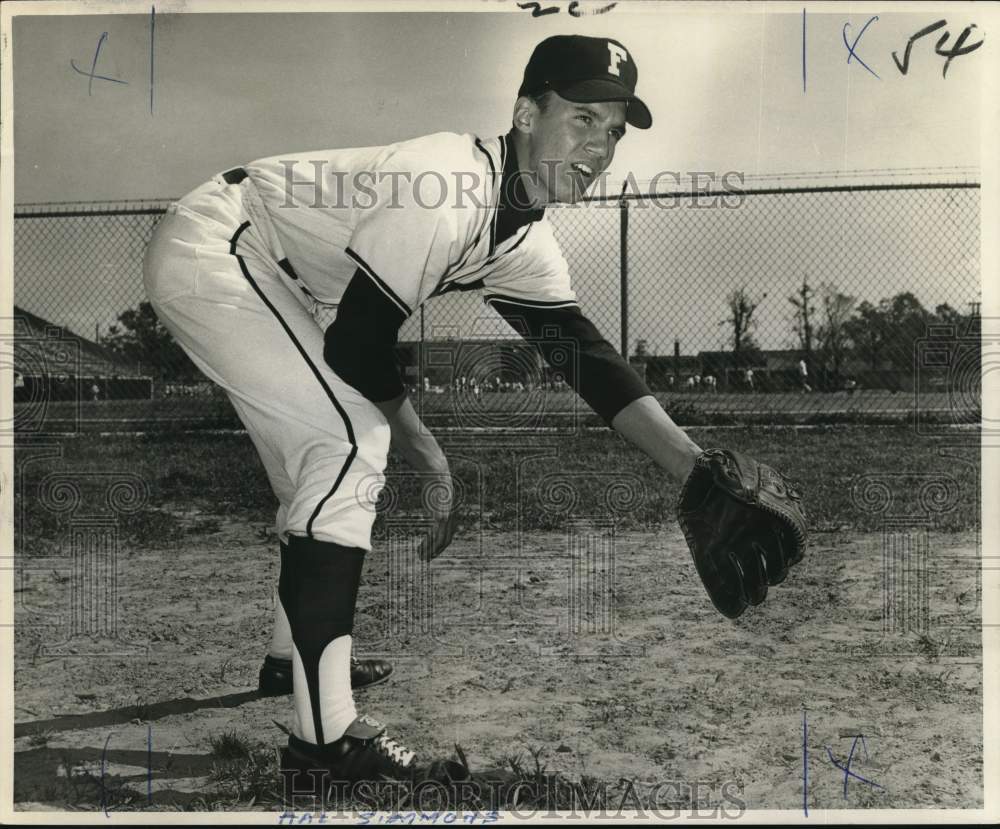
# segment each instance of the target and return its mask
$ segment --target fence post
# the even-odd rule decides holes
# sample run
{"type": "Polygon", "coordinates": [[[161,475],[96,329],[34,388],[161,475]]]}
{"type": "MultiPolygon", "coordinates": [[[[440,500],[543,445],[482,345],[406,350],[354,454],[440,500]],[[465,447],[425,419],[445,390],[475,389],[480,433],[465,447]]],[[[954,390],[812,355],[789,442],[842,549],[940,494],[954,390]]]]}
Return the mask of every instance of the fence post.
{"type": "Polygon", "coordinates": [[[420,316],[420,337],[418,347],[418,369],[417,373],[418,397],[418,411],[423,414],[424,371],[424,351],[425,329],[425,311],[423,303],[419,308],[420,316]]]}
{"type": "Polygon", "coordinates": [[[621,353],[623,358],[627,361],[629,336],[628,323],[628,224],[629,216],[628,203],[624,196],[624,187],[623,195],[620,201],[619,211],[620,215],[620,277],[621,353]]]}

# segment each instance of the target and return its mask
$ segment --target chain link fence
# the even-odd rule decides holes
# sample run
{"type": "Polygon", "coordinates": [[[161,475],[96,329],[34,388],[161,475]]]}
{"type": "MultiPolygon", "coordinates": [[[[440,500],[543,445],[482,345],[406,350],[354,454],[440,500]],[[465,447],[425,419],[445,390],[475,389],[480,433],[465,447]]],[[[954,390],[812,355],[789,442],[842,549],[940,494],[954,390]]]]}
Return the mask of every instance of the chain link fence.
{"type": "MultiPolygon", "coordinates": [[[[683,424],[923,417],[946,422],[979,422],[980,335],[979,184],[967,180],[816,185],[751,183],[735,188],[703,189],[596,199],[547,211],[565,256],[582,309],[643,376],[666,408],[683,424]]],[[[85,426],[169,421],[191,425],[236,425],[226,397],[202,377],[158,322],[142,295],[141,263],[146,245],[169,200],[153,202],[18,205],[14,222],[15,326],[15,429],[26,432],[85,426]]],[[[432,299],[403,325],[398,352],[402,372],[427,420],[446,426],[538,425],[540,416],[556,420],[582,410],[556,367],[548,368],[475,293],[457,292],[432,299]]]]}

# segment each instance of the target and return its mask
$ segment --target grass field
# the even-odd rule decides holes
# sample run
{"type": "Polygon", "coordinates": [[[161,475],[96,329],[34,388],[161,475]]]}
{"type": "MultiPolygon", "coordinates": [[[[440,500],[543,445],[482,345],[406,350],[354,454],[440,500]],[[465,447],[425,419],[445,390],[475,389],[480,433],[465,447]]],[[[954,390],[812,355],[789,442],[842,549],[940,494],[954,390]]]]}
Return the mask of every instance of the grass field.
{"type": "MultiPolygon", "coordinates": [[[[905,423],[910,422],[978,424],[982,419],[979,395],[875,390],[862,390],[850,395],[845,392],[817,393],[657,393],[660,402],[680,425],[773,424],[846,422],[865,423],[905,423]]],[[[225,397],[215,397],[144,400],[23,403],[15,407],[15,425],[21,433],[95,431],[122,431],[157,427],[196,428],[204,426],[235,427],[239,425],[225,397]]],[[[572,391],[558,392],[537,390],[532,392],[474,394],[453,392],[413,394],[415,404],[429,425],[462,428],[527,430],[552,424],[591,425],[600,423],[572,391]]]]}
{"type": "MultiPolygon", "coordinates": [[[[417,482],[394,457],[360,597],[356,634],[358,654],[384,654],[397,665],[391,682],[358,695],[359,708],[389,722],[395,735],[427,755],[461,754],[483,779],[544,783],[521,806],[574,805],[573,797],[605,792],[608,804],[652,804],[658,783],[699,784],[708,803],[744,809],[978,807],[983,799],[979,551],[979,436],[974,429],[923,437],[907,427],[843,425],[812,428],[691,428],[699,444],[738,447],[795,477],[805,492],[813,543],[806,559],[761,606],[730,622],[711,609],[672,514],[678,488],[610,431],[511,437],[456,433],[443,436],[461,492],[462,529],[449,551],[427,568],[412,555],[421,516],[417,482]],[[844,762],[869,782],[845,778],[844,762]]],[[[255,697],[256,671],[266,648],[277,568],[272,497],[248,439],[240,434],[143,434],[18,441],[15,699],[15,803],[25,809],[280,809],[276,753],[291,722],[290,700],[255,697]],[[83,549],[114,560],[97,595],[80,581],[71,556],[83,549]]]]}

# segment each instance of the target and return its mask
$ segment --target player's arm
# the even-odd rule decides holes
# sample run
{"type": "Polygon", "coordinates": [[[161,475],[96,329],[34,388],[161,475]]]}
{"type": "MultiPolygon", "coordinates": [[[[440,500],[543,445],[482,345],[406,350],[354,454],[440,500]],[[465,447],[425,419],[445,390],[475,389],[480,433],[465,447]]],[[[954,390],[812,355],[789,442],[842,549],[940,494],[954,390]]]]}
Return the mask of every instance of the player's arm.
{"type": "Polygon", "coordinates": [[[447,458],[434,437],[421,421],[405,392],[392,400],[374,403],[385,415],[390,426],[393,446],[414,469],[424,472],[448,474],[450,469],[447,458]]]}
{"type": "Polygon", "coordinates": [[[358,269],[349,284],[338,306],[338,314],[325,333],[324,360],[340,377],[378,407],[389,422],[394,446],[415,469],[424,472],[448,472],[447,459],[434,437],[422,424],[407,396],[396,365],[395,352],[399,329],[407,316],[366,273],[358,269]]]}
{"type": "Polygon", "coordinates": [[[422,424],[405,394],[394,357],[399,327],[421,300],[420,289],[425,280],[444,273],[460,249],[464,234],[460,229],[452,193],[433,209],[428,206],[441,195],[437,182],[425,182],[427,170],[446,171],[468,140],[456,135],[433,137],[393,151],[379,163],[372,190],[364,193],[356,211],[356,223],[345,251],[358,267],[339,304],[336,321],[327,329],[325,357],[334,370],[383,412],[391,429],[393,445],[406,461],[424,476],[424,503],[435,520],[418,554],[426,560],[435,557],[449,544],[458,514],[451,510],[453,487],[447,459],[434,437],[422,424]]]}
{"type": "Polygon", "coordinates": [[[678,482],[686,480],[701,450],[671,419],[652,395],[645,383],[574,304],[561,303],[560,307],[493,295],[485,299],[521,335],[537,344],[550,366],[552,353],[571,344],[574,359],[568,367],[566,380],[584,400],[607,424],[640,449],[678,482]]]}
{"type": "Polygon", "coordinates": [[[681,428],[675,424],[652,395],[648,394],[629,402],[615,416],[609,425],[640,449],[678,482],[685,482],[694,465],[695,460],[702,451],[681,428]]]}
{"type": "Polygon", "coordinates": [[[398,340],[398,331],[407,316],[371,276],[358,268],[339,303],[337,316],[325,333],[324,359],[339,377],[356,389],[382,411],[390,426],[393,445],[414,469],[429,476],[427,485],[437,487],[432,496],[425,498],[434,520],[417,553],[424,561],[434,559],[449,545],[457,525],[457,513],[452,510],[453,486],[447,458],[435,438],[422,424],[407,396],[396,365],[394,350],[398,340]]]}

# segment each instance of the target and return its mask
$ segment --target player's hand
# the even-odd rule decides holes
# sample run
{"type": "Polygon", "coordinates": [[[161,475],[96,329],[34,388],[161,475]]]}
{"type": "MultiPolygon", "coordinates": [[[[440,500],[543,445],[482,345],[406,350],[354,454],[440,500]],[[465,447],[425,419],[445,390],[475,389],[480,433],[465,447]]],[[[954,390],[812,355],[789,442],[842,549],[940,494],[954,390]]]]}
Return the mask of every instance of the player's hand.
{"type": "Polygon", "coordinates": [[[430,513],[432,520],[431,528],[418,547],[418,557],[424,561],[431,561],[441,554],[451,542],[457,525],[457,512],[454,508],[455,504],[454,484],[449,470],[422,476],[422,500],[424,508],[430,513]]]}
{"type": "Polygon", "coordinates": [[[431,517],[431,526],[418,548],[418,556],[425,561],[431,561],[443,552],[451,541],[457,525],[457,515],[454,511],[454,486],[447,459],[435,438],[421,422],[405,394],[396,400],[377,405],[383,412],[391,429],[392,445],[421,476],[423,511],[431,517]]]}

